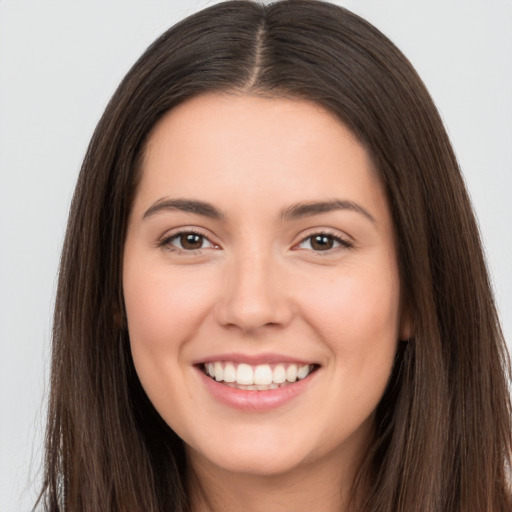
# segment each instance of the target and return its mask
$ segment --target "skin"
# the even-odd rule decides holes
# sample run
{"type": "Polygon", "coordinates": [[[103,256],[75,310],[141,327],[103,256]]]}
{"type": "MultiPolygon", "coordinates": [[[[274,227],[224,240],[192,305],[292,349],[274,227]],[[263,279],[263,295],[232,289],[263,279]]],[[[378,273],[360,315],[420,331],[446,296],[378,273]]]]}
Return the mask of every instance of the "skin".
{"type": "Polygon", "coordinates": [[[190,488],[195,510],[339,511],[347,499],[354,475],[373,433],[373,415],[390,375],[398,341],[409,336],[408,320],[401,314],[400,291],[393,227],[386,198],[366,150],[343,124],[316,104],[288,99],[271,99],[239,94],[208,94],[191,99],[169,112],[157,125],[149,139],[142,168],[142,177],[130,216],[124,255],[123,286],[133,359],[144,390],[160,414],[185,442],[191,468],[190,488]],[[219,353],[279,353],[319,364],[304,391],[285,405],[265,412],[241,411],[213,399],[194,363],[219,353]],[[294,217],[281,215],[293,204],[336,200],[350,201],[368,213],[346,208],[294,217]],[[168,198],[207,201],[224,215],[220,218],[168,208],[155,210],[154,205],[168,198]],[[192,230],[200,235],[198,249],[187,249],[176,234],[192,230]],[[327,250],[320,250],[311,237],[319,233],[327,234],[327,250]]]}

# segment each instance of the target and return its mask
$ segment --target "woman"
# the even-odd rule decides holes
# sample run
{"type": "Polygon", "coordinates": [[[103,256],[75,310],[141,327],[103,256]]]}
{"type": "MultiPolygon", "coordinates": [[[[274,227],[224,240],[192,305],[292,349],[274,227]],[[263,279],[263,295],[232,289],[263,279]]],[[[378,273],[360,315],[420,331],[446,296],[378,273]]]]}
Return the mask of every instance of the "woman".
{"type": "Polygon", "coordinates": [[[475,222],[453,152],[435,108],[422,83],[401,53],[371,25],[342,9],[322,2],[290,1],[263,6],[249,2],[229,2],[206,9],[170,29],[147,50],[120,84],[93,136],[76,189],[64,248],[56,309],[44,500],[49,510],[222,510],[495,511],[511,509],[507,472],[510,461],[510,417],[507,357],[491,294],[475,222]]]}

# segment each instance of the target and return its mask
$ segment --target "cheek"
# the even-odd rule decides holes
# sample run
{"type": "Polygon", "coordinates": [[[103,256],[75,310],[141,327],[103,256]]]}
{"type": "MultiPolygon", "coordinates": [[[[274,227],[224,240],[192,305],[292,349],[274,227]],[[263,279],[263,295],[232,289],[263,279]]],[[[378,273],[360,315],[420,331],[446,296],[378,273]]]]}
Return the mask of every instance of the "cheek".
{"type": "Polygon", "coordinates": [[[197,282],[187,272],[179,272],[167,266],[159,269],[154,265],[132,261],[125,265],[123,281],[125,303],[132,358],[141,384],[152,403],[166,421],[170,424],[186,398],[187,386],[183,384],[187,376],[183,374],[182,364],[184,349],[202,323],[211,302],[212,288],[196,286],[197,282]]]}
{"type": "Polygon", "coordinates": [[[309,293],[310,300],[307,307],[309,311],[308,321],[322,341],[329,348],[331,355],[330,362],[326,370],[330,374],[333,392],[327,395],[322,406],[332,411],[336,421],[326,422],[322,435],[335,437],[340,435],[340,425],[344,425],[343,435],[357,429],[374,411],[384,392],[390,376],[396,352],[398,337],[399,315],[399,283],[394,272],[377,274],[369,271],[362,274],[344,275],[343,279],[335,280],[327,293],[309,293]]]}
{"type": "Polygon", "coordinates": [[[398,339],[399,319],[399,284],[396,272],[381,272],[377,273],[370,270],[363,272],[359,270],[349,275],[345,273],[337,279],[332,279],[327,289],[319,290],[313,286],[307,294],[307,305],[304,309],[308,311],[309,322],[314,324],[316,329],[334,351],[362,352],[366,346],[394,343],[398,339]]]}
{"type": "MultiPolygon", "coordinates": [[[[124,293],[128,325],[132,345],[142,344],[155,350],[166,350],[174,348],[179,340],[186,340],[191,331],[199,324],[205,313],[205,309],[210,300],[211,290],[204,286],[200,287],[194,286],[195,280],[191,280],[186,273],[172,272],[168,269],[162,272],[150,271],[141,272],[127,268],[124,277],[124,293]]],[[[142,266],[138,268],[152,268],[142,266]]]]}

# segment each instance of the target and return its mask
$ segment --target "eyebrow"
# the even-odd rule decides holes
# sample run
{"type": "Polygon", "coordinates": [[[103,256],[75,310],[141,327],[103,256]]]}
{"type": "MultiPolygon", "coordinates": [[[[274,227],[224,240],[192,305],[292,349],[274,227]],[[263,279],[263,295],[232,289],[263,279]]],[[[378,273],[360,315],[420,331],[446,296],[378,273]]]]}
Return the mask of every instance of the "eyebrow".
{"type": "MultiPolygon", "coordinates": [[[[291,220],[306,217],[338,210],[344,210],[353,211],[362,214],[372,222],[376,223],[375,218],[364,208],[355,202],[346,200],[328,200],[330,201],[312,202],[302,202],[294,204],[290,206],[281,212],[280,217],[284,220],[291,220]]],[[[160,212],[176,210],[200,215],[217,220],[224,219],[225,215],[213,205],[209,203],[197,200],[189,199],[164,199],[157,200],[144,214],[143,219],[150,217],[160,212]]]]}
{"type": "Polygon", "coordinates": [[[202,201],[187,199],[160,199],[151,206],[143,215],[143,220],[156,214],[163,211],[176,210],[196,214],[215,219],[222,219],[226,216],[222,212],[212,205],[202,201]]]}
{"type": "Polygon", "coordinates": [[[314,202],[303,202],[292,205],[284,210],[280,216],[285,220],[290,220],[338,210],[344,210],[353,211],[361,214],[368,218],[372,223],[376,223],[375,218],[364,208],[355,202],[346,200],[328,200],[330,201],[314,202]]]}

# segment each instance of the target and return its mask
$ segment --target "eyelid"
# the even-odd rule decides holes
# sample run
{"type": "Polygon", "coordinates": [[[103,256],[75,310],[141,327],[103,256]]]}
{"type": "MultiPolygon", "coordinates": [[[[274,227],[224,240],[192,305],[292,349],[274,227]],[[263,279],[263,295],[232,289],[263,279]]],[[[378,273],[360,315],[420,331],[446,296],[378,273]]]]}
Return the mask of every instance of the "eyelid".
{"type": "Polygon", "coordinates": [[[167,232],[157,240],[156,246],[165,248],[170,251],[175,252],[179,252],[189,254],[197,254],[208,249],[220,249],[220,245],[212,241],[212,237],[200,229],[195,227],[189,227],[181,226],[179,227],[167,232]],[[186,234],[193,234],[198,236],[207,241],[211,246],[197,249],[185,249],[171,245],[171,242],[186,234]]]}
{"type": "Polygon", "coordinates": [[[301,234],[299,241],[293,245],[292,249],[297,250],[307,250],[316,253],[331,253],[340,249],[350,249],[354,247],[354,244],[350,236],[345,234],[344,236],[338,230],[323,229],[314,228],[306,233],[301,234]],[[339,244],[335,247],[321,251],[320,250],[309,249],[298,247],[312,237],[320,235],[327,236],[332,238],[339,244]]]}

